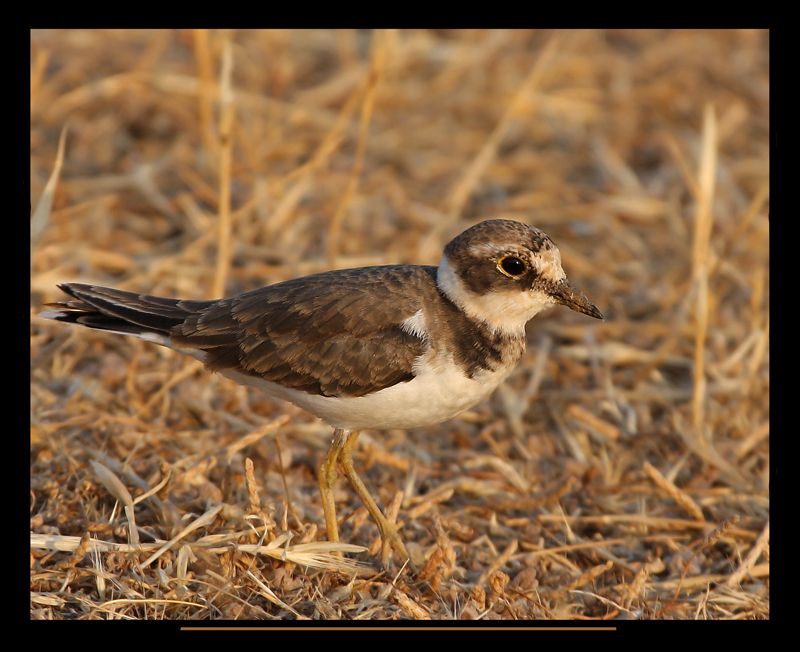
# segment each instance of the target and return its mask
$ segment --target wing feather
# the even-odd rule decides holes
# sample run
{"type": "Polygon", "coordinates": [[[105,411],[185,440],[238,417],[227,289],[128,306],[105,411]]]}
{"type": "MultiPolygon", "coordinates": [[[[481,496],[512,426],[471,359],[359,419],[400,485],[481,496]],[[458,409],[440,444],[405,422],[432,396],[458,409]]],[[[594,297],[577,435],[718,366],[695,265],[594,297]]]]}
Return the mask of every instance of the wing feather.
{"type": "Polygon", "coordinates": [[[360,396],[412,379],[414,362],[423,353],[426,346],[422,339],[402,329],[400,324],[422,308],[425,292],[436,292],[435,268],[400,265],[328,272],[272,285],[206,306],[171,330],[173,346],[206,350],[206,365],[216,370],[230,369],[294,388],[327,396],[360,396]]]}

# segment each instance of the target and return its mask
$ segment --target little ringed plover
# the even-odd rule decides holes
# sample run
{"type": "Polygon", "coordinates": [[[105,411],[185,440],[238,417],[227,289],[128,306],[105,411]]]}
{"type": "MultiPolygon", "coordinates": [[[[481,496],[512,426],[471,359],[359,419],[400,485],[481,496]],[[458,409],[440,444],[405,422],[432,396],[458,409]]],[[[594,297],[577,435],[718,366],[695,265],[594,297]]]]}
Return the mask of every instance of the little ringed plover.
{"type": "Polygon", "coordinates": [[[448,420],[487,397],[512,371],[525,350],[525,324],[541,311],[557,303],[601,320],[601,311],[567,281],[556,244],[541,230],[519,222],[499,219],[480,222],[446,244],[439,266],[391,265],[329,271],[281,282],[224,299],[205,301],[165,298],[80,283],[58,285],[73,298],[54,304],[40,316],[110,332],[135,336],[195,357],[209,369],[304,408],[335,428],[331,447],[318,473],[328,539],[339,541],[333,494],[338,464],[378,525],[386,554],[388,544],[405,560],[409,556],[394,526],[385,517],[353,467],[352,452],[360,429],[420,428],[448,420]]]}

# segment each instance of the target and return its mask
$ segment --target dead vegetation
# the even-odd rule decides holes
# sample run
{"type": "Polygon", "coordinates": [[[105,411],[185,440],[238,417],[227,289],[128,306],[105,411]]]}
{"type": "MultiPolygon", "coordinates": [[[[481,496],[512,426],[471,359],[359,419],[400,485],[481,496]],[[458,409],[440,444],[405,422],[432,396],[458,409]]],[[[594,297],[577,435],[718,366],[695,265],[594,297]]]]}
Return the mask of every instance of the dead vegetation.
{"type": "Polygon", "coordinates": [[[34,31],[31,48],[31,370],[31,617],[37,619],[641,619],[768,618],[769,608],[768,34],[762,31],[122,31],[34,31]],[[528,353],[519,368],[493,398],[449,423],[414,432],[364,432],[357,463],[422,567],[419,574],[377,568],[378,532],[345,482],[337,490],[344,554],[325,541],[315,472],[332,431],[306,413],[201,370],[200,365],[154,345],[39,320],[41,303],[59,298],[56,282],[83,281],[184,298],[209,298],[328,268],[399,262],[435,264],[446,239],[481,218],[521,218],[546,230],[560,244],[566,270],[608,317],[602,324],[561,309],[531,322],[528,353]]]}

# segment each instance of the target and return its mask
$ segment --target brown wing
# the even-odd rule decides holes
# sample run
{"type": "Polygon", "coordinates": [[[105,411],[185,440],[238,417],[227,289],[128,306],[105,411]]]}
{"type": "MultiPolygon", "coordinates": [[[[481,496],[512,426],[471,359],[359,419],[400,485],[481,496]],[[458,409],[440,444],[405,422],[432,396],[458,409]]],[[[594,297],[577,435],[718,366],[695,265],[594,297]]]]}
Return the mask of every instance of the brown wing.
{"type": "Polygon", "coordinates": [[[421,308],[425,294],[435,291],[435,267],[385,266],[328,272],[272,285],[203,307],[171,330],[172,346],[206,351],[205,364],[215,370],[235,370],[306,392],[328,396],[359,396],[413,379],[413,361],[425,351],[423,341],[401,329],[400,324],[421,308]]]}

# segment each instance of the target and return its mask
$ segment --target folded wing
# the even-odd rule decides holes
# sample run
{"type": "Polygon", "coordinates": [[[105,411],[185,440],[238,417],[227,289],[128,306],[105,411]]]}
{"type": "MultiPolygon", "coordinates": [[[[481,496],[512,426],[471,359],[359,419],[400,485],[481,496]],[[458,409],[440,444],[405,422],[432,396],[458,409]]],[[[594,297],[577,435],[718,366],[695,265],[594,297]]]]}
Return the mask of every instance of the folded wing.
{"type": "Polygon", "coordinates": [[[419,310],[421,298],[408,288],[419,282],[419,268],[406,266],[334,271],[280,283],[217,302],[191,316],[172,330],[172,342],[175,347],[199,349],[205,353],[204,363],[213,370],[232,370],[255,376],[295,389],[326,396],[360,396],[414,378],[413,363],[424,350],[424,341],[401,328],[402,322],[419,310]]]}
{"type": "Polygon", "coordinates": [[[43,316],[112,332],[135,335],[198,356],[211,370],[229,370],[261,378],[295,389],[326,396],[361,396],[414,378],[414,362],[426,349],[423,339],[400,326],[420,309],[425,292],[435,291],[435,268],[400,265],[333,271],[283,282],[218,301],[189,301],[145,295],[85,284],[64,284],[59,287],[75,299],[55,304],[43,316]]]}

